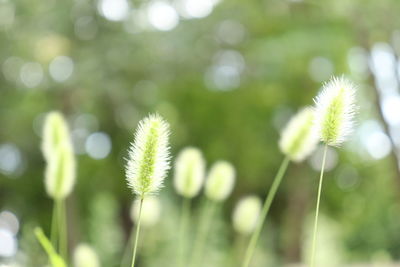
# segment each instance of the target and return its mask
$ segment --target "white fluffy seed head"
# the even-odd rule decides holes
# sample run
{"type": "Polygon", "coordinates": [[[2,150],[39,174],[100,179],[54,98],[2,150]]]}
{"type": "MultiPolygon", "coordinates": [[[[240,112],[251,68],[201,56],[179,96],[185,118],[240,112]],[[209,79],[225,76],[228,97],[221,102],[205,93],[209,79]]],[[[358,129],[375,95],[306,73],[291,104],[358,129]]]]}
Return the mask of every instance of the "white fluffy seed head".
{"type": "Polygon", "coordinates": [[[261,210],[262,203],[260,198],[256,196],[248,196],[239,200],[234,210],[232,218],[234,230],[243,235],[247,235],[252,233],[256,227],[257,223],[261,210]]]}
{"type": "Polygon", "coordinates": [[[100,267],[100,261],[96,252],[92,247],[86,244],[80,244],[75,248],[73,257],[74,267],[100,267]]]}
{"type": "Polygon", "coordinates": [[[341,145],[352,131],[353,129],[353,121],[356,110],[355,97],[355,86],[348,80],[343,77],[337,78],[332,78],[332,79],[324,85],[322,90],[316,98],[315,103],[316,120],[315,121],[320,140],[326,144],[332,146],[337,146],[341,145]]]}
{"type": "Polygon", "coordinates": [[[301,110],[294,116],[290,120],[282,132],[279,144],[281,151],[293,161],[298,162],[302,161],[314,151],[319,141],[319,139],[315,129],[315,114],[314,109],[310,107],[306,107],[301,110]]]}
{"type": "Polygon", "coordinates": [[[67,124],[61,114],[57,112],[51,112],[46,117],[44,127],[42,149],[46,163],[45,178],[45,186],[47,194],[54,199],[64,199],[71,193],[76,179],[76,166],[73,148],[67,124]]]}
{"type": "Polygon", "coordinates": [[[208,175],[206,182],[205,189],[205,193],[208,198],[214,201],[222,201],[226,199],[231,193],[233,189],[235,181],[235,170],[233,166],[229,162],[223,161],[217,161],[211,168],[208,175]]]}
{"type": "Polygon", "coordinates": [[[201,152],[198,148],[189,147],[182,150],[179,154],[175,161],[174,186],[177,192],[181,195],[187,198],[192,198],[196,196],[199,192],[202,186],[204,181],[205,169],[205,162],[201,152]]]}
{"type": "Polygon", "coordinates": [[[157,115],[150,115],[139,122],[135,135],[134,142],[130,145],[129,154],[126,167],[126,177],[128,185],[132,188],[133,192],[139,196],[143,197],[149,194],[157,193],[162,186],[168,170],[170,168],[169,135],[169,124],[156,114],[157,115]]]}
{"type": "MultiPolygon", "coordinates": [[[[155,225],[159,221],[161,213],[161,204],[159,198],[155,196],[148,196],[144,198],[143,202],[141,218],[141,225],[145,227],[151,227],[155,225]]],[[[140,199],[136,199],[132,204],[130,214],[132,221],[136,223],[138,222],[139,214],[140,203],[140,199]]]]}

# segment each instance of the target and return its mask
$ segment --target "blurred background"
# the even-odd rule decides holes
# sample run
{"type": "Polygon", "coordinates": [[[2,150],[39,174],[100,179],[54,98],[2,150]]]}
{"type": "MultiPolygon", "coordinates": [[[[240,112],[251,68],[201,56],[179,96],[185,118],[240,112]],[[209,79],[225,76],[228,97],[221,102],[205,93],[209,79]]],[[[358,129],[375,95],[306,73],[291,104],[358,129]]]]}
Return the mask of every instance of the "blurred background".
{"type": "MultiPolygon", "coordinates": [[[[63,111],[70,125],[78,164],[78,176],[75,190],[67,200],[70,250],[82,241],[91,244],[98,253],[104,266],[118,266],[131,230],[130,209],[133,197],[124,180],[124,158],[138,121],[150,112],[157,112],[170,121],[172,154],[189,145],[201,148],[209,166],[219,158],[233,162],[237,170],[237,183],[231,197],[222,206],[214,221],[207,247],[207,266],[233,266],[240,258],[247,237],[239,237],[232,229],[231,216],[235,203],[244,195],[255,194],[264,198],[283,157],[278,148],[279,132],[288,120],[300,107],[311,104],[321,85],[333,75],[345,75],[358,85],[359,112],[356,129],[351,139],[341,149],[329,149],[323,199],[318,252],[322,266],[342,266],[346,263],[374,263],[378,266],[400,260],[400,180],[399,161],[400,131],[400,27],[398,17],[400,2],[396,0],[328,0],[324,1],[292,0],[78,0],[60,1],[0,0],[0,263],[18,263],[22,266],[44,266],[47,261],[31,230],[39,224],[49,233],[53,201],[46,195],[43,182],[45,164],[40,149],[42,123],[45,114],[53,109],[63,111]]],[[[275,200],[253,262],[255,267],[300,263],[306,259],[308,239],[315,202],[321,152],[320,148],[306,162],[291,165],[275,200]]],[[[156,227],[144,229],[139,258],[139,266],[175,266],[171,258],[176,248],[173,244],[177,234],[181,200],[172,189],[172,171],[161,194],[162,204],[160,219],[156,227]]],[[[203,196],[194,201],[193,222],[201,210],[203,196]]],[[[194,221],[192,231],[197,231],[194,221]]]]}

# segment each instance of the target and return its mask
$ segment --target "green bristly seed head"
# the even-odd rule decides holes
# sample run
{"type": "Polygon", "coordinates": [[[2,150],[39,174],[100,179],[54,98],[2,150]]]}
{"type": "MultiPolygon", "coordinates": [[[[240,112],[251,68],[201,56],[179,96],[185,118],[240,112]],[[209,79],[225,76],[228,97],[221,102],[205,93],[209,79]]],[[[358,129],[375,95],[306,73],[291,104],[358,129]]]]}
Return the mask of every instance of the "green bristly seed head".
{"type": "Polygon", "coordinates": [[[353,129],[353,120],[356,109],[355,100],[355,88],[353,84],[342,76],[341,78],[334,78],[326,84],[324,86],[322,91],[317,97],[315,101],[316,105],[315,107],[316,113],[316,126],[321,141],[330,146],[338,146],[342,144],[353,129]]]}
{"type": "Polygon", "coordinates": [[[156,193],[161,188],[168,169],[170,168],[169,163],[169,146],[168,142],[169,134],[169,125],[158,115],[151,115],[140,122],[135,134],[135,139],[129,150],[129,156],[126,168],[126,177],[128,184],[136,194],[142,197],[148,194],[156,193]]]}

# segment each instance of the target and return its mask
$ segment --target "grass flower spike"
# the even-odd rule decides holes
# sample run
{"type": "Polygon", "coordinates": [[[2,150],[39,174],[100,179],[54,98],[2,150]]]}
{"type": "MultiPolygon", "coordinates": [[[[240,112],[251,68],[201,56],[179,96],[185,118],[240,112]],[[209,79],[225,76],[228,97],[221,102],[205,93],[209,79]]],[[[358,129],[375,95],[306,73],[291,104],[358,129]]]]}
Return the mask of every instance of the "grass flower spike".
{"type": "Polygon", "coordinates": [[[329,82],[325,84],[322,90],[316,98],[315,100],[316,120],[316,125],[321,141],[330,146],[338,146],[345,141],[346,137],[352,132],[354,115],[356,110],[355,99],[355,86],[348,80],[343,77],[339,78],[332,78],[329,82]]]}
{"type": "Polygon", "coordinates": [[[163,185],[164,180],[170,167],[169,138],[169,124],[156,114],[157,115],[150,115],[139,122],[135,135],[134,141],[129,150],[129,156],[126,168],[126,178],[128,185],[139,198],[139,204],[135,240],[133,250],[131,267],[134,267],[139,236],[143,207],[144,199],[150,195],[158,192],[163,185]]]}
{"type": "Polygon", "coordinates": [[[65,144],[71,145],[69,132],[67,124],[62,114],[56,111],[52,111],[47,114],[45,118],[44,125],[43,134],[42,151],[46,160],[50,160],[54,155],[57,151],[59,147],[65,144]]]}
{"type": "Polygon", "coordinates": [[[235,170],[233,166],[229,162],[223,161],[219,161],[214,164],[211,168],[206,181],[205,192],[206,196],[211,200],[216,201],[222,201],[226,199],[231,193],[233,189],[235,181],[235,170]]]}
{"type": "Polygon", "coordinates": [[[251,234],[254,230],[256,226],[261,210],[262,203],[259,197],[255,196],[248,196],[241,199],[236,206],[232,217],[233,225],[235,231],[242,235],[246,235],[251,234]]]}
{"type": "Polygon", "coordinates": [[[65,259],[67,256],[67,228],[65,206],[65,199],[72,191],[76,177],[76,166],[73,148],[68,127],[66,122],[62,114],[58,112],[50,112],[45,119],[43,132],[42,151],[46,162],[45,179],[45,186],[47,194],[54,200],[53,219],[52,223],[51,238],[54,247],[58,249],[59,254],[65,259]]]}
{"type": "Polygon", "coordinates": [[[155,193],[163,186],[163,182],[169,168],[169,161],[170,157],[168,140],[169,138],[169,124],[162,119],[159,115],[150,115],[139,123],[137,130],[136,130],[134,143],[132,143],[129,152],[129,157],[126,168],[126,177],[128,184],[132,189],[134,193],[141,197],[150,194],[155,193]]]}
{"type": "Polygon", "coordinates": [[[279,142],[279,146],[283,154],[289,157],[292,161],[297,162],[301,162],[314,151],[319,140],[315,130],[315,126],[314,122],[315,118],[315,113],[312,107],[306,107],[301,110],[291,119],[282,132],[280,141],[279,142]]]}
{"type": "Polygon", "coordinates": [[[192,198],[198,194],[202,186],[204,180],[205,166],[205,162],[203,158],[202,154],[200,150],[196,148],[189,147],[182,150],[179,154],[175,162],[175,168],[174,185],[177,192],[181,195],[187,198],[192,198]]]}
{"type": "Polygon", "coordinates": [[[61,147],[60,146],[59,151],[55,151],[52,159],[48,162],[45,174],[45,185],[48,195],[55,199],[63,199],[67,197],[72,191],[75,181],[75,159],[71,147],[65,145],[61,147]]]}
{"type": "Polygon", "coordinates": [[[345,78],[341,77],[342,78],[332,78],[329,82],[324,85],[323,89],[317,97],[315,101],[316,119],[316,127],[317,127],[320,140],[325,144],[319,181],[316,207],[312,243],[310,261],[310,266],[315,267],[315,258],[317,238],[319,210],[322,191],[323,177],[328,146],[339,146],[344,142],[346,138],[353,130],[353,119],[356,111],[355,96],[355,86],[345,78]]]}
{"type": "Polygon", "coordinates": [[[43,154],[47,164],[45,174],[45,185],[47,194],[54,199],[63,199],[71,193],[75,180],[75,161],[72,144],[67,124],[62,115],[58,112],[50,112],[46,117],[44,125],[42,148],[43,154]]]}
{"type": "Polygon", "coordinates": [[[100,267],[100,261],[96,252],[92,247],[86,244],[81,244],[76,247],[76,248],[74,252],[74,256],[73,259],[74,263],[74,267],[100,267]]]}

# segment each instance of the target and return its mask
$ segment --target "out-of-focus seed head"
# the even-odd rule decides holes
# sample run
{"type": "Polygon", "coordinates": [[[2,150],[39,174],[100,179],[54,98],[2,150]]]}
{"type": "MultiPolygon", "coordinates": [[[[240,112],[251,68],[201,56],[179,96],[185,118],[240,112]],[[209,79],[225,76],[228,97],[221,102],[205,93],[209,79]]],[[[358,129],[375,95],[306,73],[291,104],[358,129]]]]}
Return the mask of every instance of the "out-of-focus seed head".
{"type": "Polygon", "coordinates": [[[45,181],[46,191],[48,195],[55,199],[63,199],[69,195],[72,191],[75,181],[76,171],[76,167],[74,155],[70,147],[64,146],[59,149],[51,160],[48,160],[45,173],[45,181]]]}
{"type": "Polygon", "coordinates": [[[73,259],[74,265],[74,267],[100,267],[100,261],[96,252],[92,247],[86,244],[79,244],[74,251],[73,259]]]}
{"type": "Polygon", "coordinates": [[[44,125],[42,148],[43,154],[46,162],[45,179],[45,185],[47,194],[54,199],[64,199],[71,193],[76,179],[76,164],[71,140],[67,124],[61,113],[57,112],[50,112],[46,117],[44,125]]]}
{"type": "Polygon", "coordinates": [[[174,186],[177,192],[181,195],[188,198],[192,198],[196,196],[199,192],[202,186],[204,181],[205,169],[205,162],[201,152],[198,148],[189,147],[182,150],[179,154],[175,161],[175,165],[174,186]]]}
{"type": "Polygon", "coordinates": [[[261,210],[262,203],[259,197],[255,196],[248,196],[239,200],[234,210],[232,218],[234,230],[243,235],[247,235],[252,233],[256,227],[257,223],[261,210]]]}
{"type": "Polygon", "coordinates": [[[293,161],[297,162],[301,162],[313,152],[318,144],[319,140],[315,127],[315,113],[312,107],[306,107],[301,110],[294,116],[290,120],[282,132],[279,144],[281,151],[293,161]]]}
{"type": "Polygon", "coordinates": [[[42,151],[46,160],[52,158],[54,155],[55,151],[58,151],[58,148],[67,144],[71,145],[70,136],[68,127],[67,123],[64,118],[64,117],[60,112],[56,111],[52,111],[47,114],[44,121],[44,125],[42,137],[43,137],[42,142],[42,151]]]}
{"type": "Polygon", "coordinates": [[[205,191],[206,196],[210,199],[214,201],[222,201],[226,199],[231,193],[233,189],[235,181],[235,170],[233,166],[229,162],[223,161],[218,161],[212,166],[210,171],[206,180],[205,191]]]}

